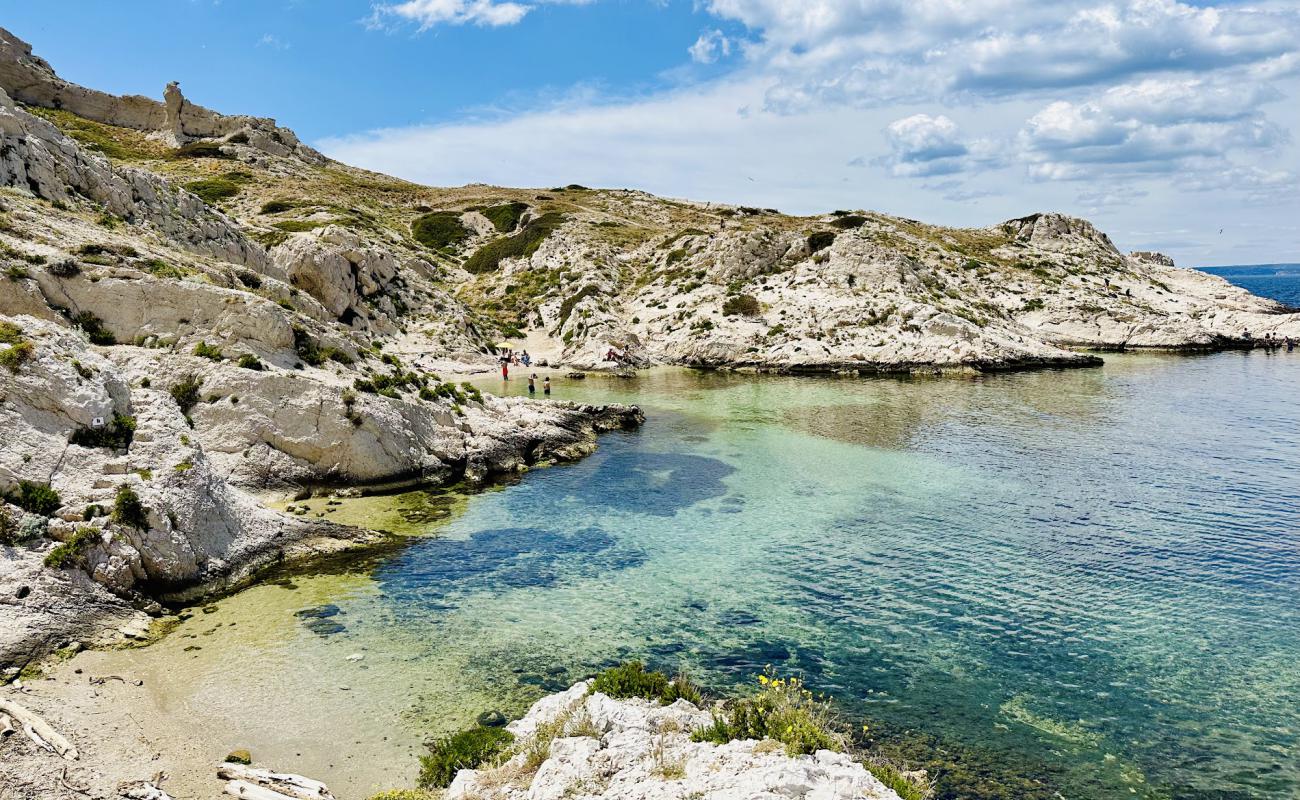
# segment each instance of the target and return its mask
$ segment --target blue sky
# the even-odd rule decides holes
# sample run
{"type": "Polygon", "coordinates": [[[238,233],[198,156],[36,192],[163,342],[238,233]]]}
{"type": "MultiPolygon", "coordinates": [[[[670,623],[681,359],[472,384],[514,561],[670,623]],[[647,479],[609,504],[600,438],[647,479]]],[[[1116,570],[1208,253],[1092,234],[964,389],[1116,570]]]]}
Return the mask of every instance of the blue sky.
{"type": "Polygon", "coordinates": [[[947,224],[982,225],[1041,209],[1091,217],[1124,248],[1164,250],[1184,264],[1300,261],[1300,3],[1283,1],[1179,3],[1174,0],[468,0],[181,0],[120,3],[8,1],[0,20],[71,80],[113,92],[159,96],[166,80],[179,80],[189,99],[224,112],[269,115],[339,159],[439,186],[474,182],[534,186],[568,183],[645,189],[659,194],[771,206],[799,214],[858,206],[947,224]]]}

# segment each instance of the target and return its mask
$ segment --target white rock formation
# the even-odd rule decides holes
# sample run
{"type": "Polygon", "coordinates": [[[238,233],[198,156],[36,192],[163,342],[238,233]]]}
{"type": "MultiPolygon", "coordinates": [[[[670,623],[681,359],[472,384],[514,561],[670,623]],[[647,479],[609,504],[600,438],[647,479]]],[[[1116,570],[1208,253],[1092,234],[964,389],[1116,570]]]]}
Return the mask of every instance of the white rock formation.
{"type": "Polygon", "coordinates": [[[898,796],[848,755],[822,750],[813,755],[789,757],[777,742],[746,740],[719,745],[691,742],[691,732],[710,723],[711,714],[681,699],[666,707],[640,700],[614,700],[602,694],[588,694],[590,681],[583,681],[561,693],[538,700],[524,717],[507,727],[525,747],[532,737],[553,735],[546,727],[558,725],[562,730],[550,743],[548,756],[534,773],[527,770],[528,753],[523,751],[498,768],[459,771],[446,793],[446,800],[814,800],[898,800],[898,796]]]}

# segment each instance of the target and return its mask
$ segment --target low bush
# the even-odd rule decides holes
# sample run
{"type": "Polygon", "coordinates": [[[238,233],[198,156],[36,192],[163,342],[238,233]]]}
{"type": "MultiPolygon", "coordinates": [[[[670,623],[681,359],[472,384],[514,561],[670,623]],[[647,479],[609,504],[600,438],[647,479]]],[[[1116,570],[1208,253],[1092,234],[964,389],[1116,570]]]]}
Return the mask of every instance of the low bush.
{"type": "Polygon", "coordinates": [[[633,660],[605,670],[594,679],[589,692],[603,694],[617,699],[641,698],[667,705],[681,698],[698,705],[702,700],[700,692],[689,679],[681,675],[670,679],[662,672],[646,670],[642,662],[633,660]]]}
{"type": "Polygon", "coordinates": [[[264,367],[263,363],[255,355],[249,354],[242,354],[237,361],[238,367],[258,371],[262,371],[264,367]]]}
{"type": "Polygon", "coordinates": [[[741,294],[727,298],[722,307],[723,316],[757,316],[761,311],[761,307],[756,298],[747,294],[741,294]]]}
{"type": "Polygon", "coordinates": [[[186,189],[199,197],[207,203],[214,204],[221,200],[232,198],[240,193],[240,186],[235,182],[222,178],[211,178],[190,182],[184,185],[186,189]]]}
{"type": "Polygon", "coordinates": [[[149,526],[147,513],[137,493],[129,485],[123,485],[118,490],[115,497],[114,506],[111,517],[114,522],[141,530],[147,530],[149,526]]]}
{"type": "Polygon", "coordinates": [[[430,754],[420,758],[421,767],[418,784],[421,789],[430,790],[448,786],[460,769],[475,769],[504,751],[514,740],[513,734],[503,728],[477,727],[461,731],[438,740],[430,745],[430,754]]]}
{"type": "Polygon", "coordinates": [[[33,344],[25,339],[10,344],[6,348],[0,351],[0,364],[7,368],[12,372],[17,372],[22,365],[34,357],[35,349],[33,344]]]}
{"type": "Polygon", "coordinates": [[[340,363],[351,364],[353,360],[347,354],[330,347],[323,346],[303,328],[297,326],[293,328],[295,351],[304,363],[314,366],[320,366],[328,360],[334,360],[340,363]]]}
{"type": "Polygon", "coordinates": [[[196,356],[208,359],[214,361],[221,361],[224,357],[220,347],[216,345],[210,345],[205,341],[201,341],[195,345],[192,352],[196,356]]]}
{"type": "Polygon", "coordinates": [[[830,247],[833,243],[836,237],[836,233],[831,231],[818,231],[808,236],[807,241],[811,253],[815,253],[830,247]]]}
{"type": "Polygon", "coordinates": [[[565,219],[563,215],[557,212],[551,212],[529,221],[520,232],[510,236],[497,239],[484,245],[474,252],[465,262],[463,267],[472,274],[479,274],[496,271],[501,261],[509,258],[530,256],[557,229],[562,225],[565,219]]]}
{"type": "Polygon", "coordinates": [[[7,266],[5,273],[9,280],[17,282],[29,278],[30,274],[26,268],[20,265],[15,264],[7,266]]]}
{"type": "Polygon", "coordinates": [[[49,264],[46,269],[48,273],[59,278],[70,278],[80,274],[81,270],[75,261],[69,259],[65,259],[49,264]]]}
{"type": "Polygon", "coordinates": [[[288,220],[280,222],[274,223],[273,227],[279,230],[288,233],[298,233],[311,231],[328,223],[324,221],[298,220],[288,220]]]}
{"type": "Polygon", "coordinates": [[[411,224],[412,235],[418,242],[431,249],[437,250],[446,247],[456,245],[469,238],[471,232],[462,224],[459,212],[449,211],[437,211],[420,216],[411,224]]]}
{"type": "Polygon", "coordinates": [[[0,343],[7,344],[16,344],[23,341],[22,332],[22,328],[13,323],[5,321],[0,321],[0,343]]]}
{"type": "Polygon", "coordinates": [[[5,499],[10,503],[28,512],[47,517],[52,516],[62,504],[60,496],[46,483],[37,483],[21,479],[16,487],[7,493],[5,499]]]}
{"type": "Polygon", "coordinates": [[[126,449],[131,445],[136,427],[136,421],[134,417],[119,414],[115,414],[111,425],[95,428],[82,427],[74,431],[70,438],[69,443],[89,448],[102,448],[116,450],[126,449]]]}
{"type": "Polygon", "coordinates": [[[867,220],[866,216],[849,214],[849,215],[840,216],[830,222],[832,226],[845,230],[850,229],[855,229],[861,227],[867,220]]]}
{"type": "Polygon", "coordinates": [[[733,700],[714,710],[712,724],[692,733],[692,741],[722,744],[733,740],[752,739],[772,739],[783,744],[788,755],[794,756],[810,754],[823,749],[839,752],[845,749],[847,739],[838,731],[828,699],[814,696],[798,678],[780,678],[770,668],[757,678],[761,689],[751,697],[733,700]]]}
{"type": "Polygon", "coordinates": [[[96,542],[101,540],[102,534],[99,529],[91,527],[84,527],[77,530],[68,541],[58,544],[45,556],[44,563],[47,567],[58,569],[69,567],[79,562],[87,549],[96,542]]]}
{"type": "Polygon", "coordinates": [[[266,215],[279,213],[290,210],[298,206],[294,201],[276,199],[264,203],[260,209],[260,214],[266,215]]]}
{"type": "Polygon", "coordinates": [[[198,158],[207,158],[228,160],[233,159],[233,155],[221,151],[221,143],[209,141],[197,141],[179,147],[170,154],[169,158],[175,159],[198,158]]]}
{"type": "Polygon", "coordinates": [[[181,380],[170,387],[169,392],[183,413],[187,415],[200,400],[200,389],[203,382],[203,378],[192,373],[183,376],[181,380]]]}
{"type": "Polygon", "coordinates": [[[262,279],[258,274],[247,270],[240,270],[236,275],[239,282],[248,288],[257,289],[262,286],[262,279]]]}
{"type": "Polygon", "coordinates": [[[72,318],[74,324],[82,329],[88,336],[92,344],[103,345],[112,345],[116,344],[115,336],[103,327],[102,320],[90,311],[83,311],[72,318]]]}
{"type": "Polygon", "coordinates": [[[523,215],[528,209],[528,204],[521,202],[515,201],[483,209],[481,213],[491,221],[498,232],[505,233],[513,231],[518,225],[523,215]]]}
{"type": "Polygon", "coordinates": [[[17,521],[7,509],[0,505],[0,544],[12,546],[20,541],[20,528],[17,521]]]}

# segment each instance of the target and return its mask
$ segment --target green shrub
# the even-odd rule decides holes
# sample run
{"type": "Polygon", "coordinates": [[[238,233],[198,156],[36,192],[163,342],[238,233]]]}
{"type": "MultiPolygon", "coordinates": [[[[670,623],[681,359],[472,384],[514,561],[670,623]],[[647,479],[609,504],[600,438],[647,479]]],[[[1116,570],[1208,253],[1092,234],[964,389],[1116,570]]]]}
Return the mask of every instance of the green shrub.
{"type": "Polygon", "coordinates": [[[843,215],[831,221],[831,225],[838,228],[847,230],[861,227],[867,220],[866,216],[858,215],[843,215]]]}
{"type": "Polygon", "coordinates": [[[118,490],[115,497],[114,506],[111,517],[114,522],[141,530],[147,530],[149,526],[147,513],[137,493],[129,485],[123,485],[118,490]]]}
{"type": "Polygon", "coordinates": [[[481,213],[491,221],[498,232],[505,233],[513,231],[518,225],[524,213],[529,208],[526,203],[515,201],[483,209],[481,213]]]}
{"type": "Polygon", "coordinates": [[[128,449],[131,443],[136,429],[136,421],[134,417],[119,414],[115,414],[111,425],[105,426],[97,429],[83,427],[74,431],[70,438],[69,443],[89,448],[101,448],[117,450],[128,449]]]}
{"type": "Polygon", "coordinates": [[[420,758],[421,768],[418,782],[419,788],[429,790],[448,786],[460,769],[474,769],[499,754],[515,740],[513,734],[503,728],[476,727],[460,731],[430,744],[430,754],[420,758]]]}
{"type": "Polygon", "coordinates": [[[12,372],[17,372],[24,363],[34,357],[35,349],[33,344],[25,339],[11,344],[0,352],[0,363],[12,372]]]}
{"type": "Polygon", "coordinates": [[[19,542],[20,528],[17,522],[7,508],[0,507],[0,544],[13,546],[19,542]]]}
{"type": "Polygon", "coordinates": [[[103,515],[103,510],[98,504],[90,504],[83,511],[82,517],[83,521],[89,521],[95,518],[103,515]]]}
{"type": "Polygon", "coordinates": [[[290,210],[298,206],[294,201],[275,199],[267,202],[263,204],[259,213],[265,215],[279,213],[290,210]]]}
{"type": "Polygon", "coordinates": [[[147,271],[156,277],[161,278],[171,278],[180,279],[191,273],[189,270],[171,265],[161,259],[154,258],[144,262],[141,266],[147,271]]]}
{"type": "Polygon", "coordinates": [[[692,733],[692,741],[720,744],[739,739],[773,739],[783,744],[789,756],[810,754],[822,749],[839,752],[845,749],[846,739],[837,729],[828,700],[814,696],[798,678],[780,679],[770,668],[758,678],[761,688],[754,696],[730,701],[720,708],[713,710],[713,723],[692,733]]]}
{"type": "Polygon", "coordinates": [[[459,212],[449,211],[437,211],[420,216],[411,224],[412,236],[420,243],[431,249],[437,250],[446,247],[456,245],[469,238],[471,232],[461,223],[459,212]]]}
{"type": "Polygon", "coordinates": [[[197,141],[182,146],[171,153],[168,157],[174,159],[197,158],[208,158],[230,160],[233,156],[222,151],[220,143],[209,141],[197,141]]]}
{"type": "Polygon", "coordinates": [[[1021,310],[1027,312],[1042,310],[1044,307],[1044,301],[1040,298],[1033,298],[1025,302],[1021,310]]]}
{"type": "Polygon", "coordinates": [[[5,321],[0,321],[0,343],[13,345],[23,341],[22,332],[22,328],[13,323],[5,321]]]}
{"type": "Polygon", "coordinates": [[[70,278],[80,274],[81,270],[77,263],[71,259],[66,259],[47,265],[47,272],[53,276],[60,278],[70,278]]]}
{"type": "Polygon", "coordinates": [[[199,197],[207,203],[214,204],[221,200],[228,199],[237,195],[240,191],[240,186],[233,181],[223,178],[208,178],[184,184],[186,189],[199,197]]]}
{"type": "Polygon", "coordinates": [[[463,266],[470,274],[479,274],[495,271],[504,259],[516,257],[527,257],[536,251],[549,235],[561,226],[566,218],[558,212],[551,212],[529,221],[519,233],[510,236],[497,239],[482,246],[467,259],[463,266]]]}
{"type": "Polygon", "coordinates": [[[930,800],[934,794],[933,787],[928,781],[921,783],[903,774],[903,771],[893,764],[880,759],[874,759],[863,762],[863,766],[886,786],[897,794],[901,800],[930,800]]]}
{"type": "Polygon", "coordinates": [[[55,546],[46,556],[44,560],[45,566],[57,569],[68,567],[78,562],[89,547],[98,541],[102,541],[102,534],[99,529],[91,527],[84,527],[77,530],[68,541],[55,546]]]}
{"type": "Polygon", "coordinates": [[[262,278],[257,273],[246,270],[242,270],[237,272],[236,276],[240,283],[246,287],[252,289],[259,289],[262,285],[262,278]]]}
{"type": "MultiPolygon", "coordinates": [[[[309,232],[328,223],[324,221],[298,220],[287,220],[280,222],[274,223],[273,227],[281,231],[289,233],[309,232]]],[[[267,246],[275,246],[271,244],[267,246]]]]}
{"type": "Polygon", "coordinates": [[[203,378],[192,373],[183,376],[181,380],[170,387],[169,392],[179,407],[183,414],[188,415],[189,411],[200,401],[200,389],[203,382],[203,378]]]}
{"type": "Polygon", "coordinates": [[[727,298],[722,307],[722,313],[726,316],[758,316],[761,312],[761,307],[756,298],[747,294],[742,294],[727,298]]]}
{"type": "Polygon", "coordinates": [[[83,311],[75,316],[71,321],[86,332],[92,344],[103,345],[112,345],[116,344],[115,336],[103,327],[102,320],[90,311],[83,311]]]}
{"type": "Polygon", "coordinates": [[[17,487],[9,492],[5,497],[8,502],[19,507],[28,512],[47,517],[52,516],[62,504],[61,499],[56,491],[51,488],[48,483],[37,483],[25,480],[20,480],[17,487]]]}
{"type": "Polygon", "coordinates": [[[23,266],[14,264],[6,267],[6,276],[12,281],[19,281],[30,277],[30,273],[23,266]]]}
{"type": "Polygon", "coordinates": [[[806,239],[811,253],[816,253],[831,246],[836,238],[836,233],[831,231],[819,231],[812,234],[806,239]]]}
{"type": "Polygon", "coordinates": [[[670,679],[662,672],[646,670],[642,662],[633,660],[605,670],[594,679],[590,688],[590,693],[601,693],[616,699],[641,698],[667,705],[681,698],[698,705],[703,701],[699,690],[684,674],[670,679]]]}
{"type": "Polygon", "coordinates": [[[261,371],[265,368],[263,364],[254,354],[241,354],[237,362],[239,367],[256,371],[261,371]]]}
{"type": "Polygon", "coordinates": [[[220,347],[216,345],[210,345],[205,341],[201,341],[195,345],[192,352],[196,356],[208,359],[214,361],[221,361],[224,357],[220,347]]]}
{"type": "Polygon", "coordinates": [[[565,299],[562,303],[559,311],[558,324],[562,326],[568,319],[576,305],[586,298],[593,296],[599,292],[599,287],[593,284],[588,284],[573,295],[565,299]]]}
{"type": "Polygon", "coordinates": [[[297,326],[293,328],[295,350],[304,363],[314,366],[319,366],[331,359],[348,364],[352,363],[351,358],[330,347],[324,347],[303,328],[297,326]]]}

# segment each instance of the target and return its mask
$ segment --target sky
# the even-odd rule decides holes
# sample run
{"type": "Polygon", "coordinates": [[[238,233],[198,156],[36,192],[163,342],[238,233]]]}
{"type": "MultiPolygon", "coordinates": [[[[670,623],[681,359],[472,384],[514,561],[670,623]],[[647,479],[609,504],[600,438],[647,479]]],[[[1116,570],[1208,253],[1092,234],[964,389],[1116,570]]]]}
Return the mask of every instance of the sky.
{"type": "Polygon", "coordinates": [[[177,79],[190,100],[223,112],[272,116],[325,153],[346,162],[432,185],[587,186],[642,189],[660,195],[770,207],[799,215],[860,207],[940,224],[981,226],[1043,210],[1091,218],[1122,248],[1165,251],[1185,266],[1300,261],[1300,0],[1177,2],[1173,0],[367,0],[133,0],[129,2],[0,0],[0,24],[27,41],[67,79],[106,91],[159,97],[166,82],[177,79]]]}

